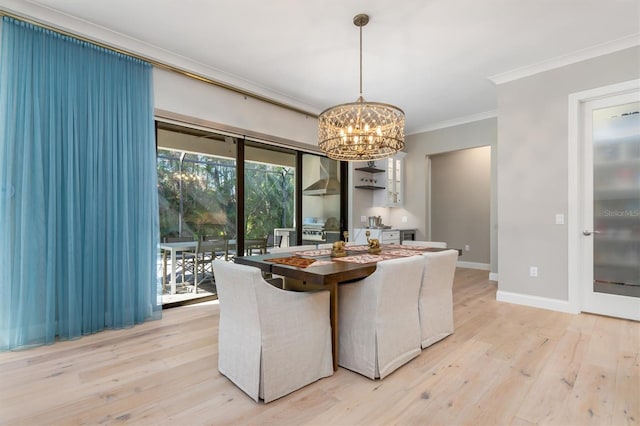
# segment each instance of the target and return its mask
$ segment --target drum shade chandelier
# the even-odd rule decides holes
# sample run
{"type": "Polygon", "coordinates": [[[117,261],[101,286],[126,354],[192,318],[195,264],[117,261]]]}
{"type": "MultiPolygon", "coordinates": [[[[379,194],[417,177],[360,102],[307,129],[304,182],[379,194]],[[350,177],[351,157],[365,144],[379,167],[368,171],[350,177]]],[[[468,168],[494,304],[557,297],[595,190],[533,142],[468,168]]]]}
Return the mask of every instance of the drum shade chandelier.
{"type": "Polygon", "coordinates": [[[360,97],[354,102],[337,105],[323,111],[318,117],[319,133],[319,147],[328,157],[336,160],[355,161],[364,161],[388,158],[404,148],[404,130],[405,116],[403,111],[399,108],[389,104],[365,101],[362,94],[362,29],[369,21],[369,16],[365,14],[359,14],[354,17],[353,22],[360,30],[360,97]]]}

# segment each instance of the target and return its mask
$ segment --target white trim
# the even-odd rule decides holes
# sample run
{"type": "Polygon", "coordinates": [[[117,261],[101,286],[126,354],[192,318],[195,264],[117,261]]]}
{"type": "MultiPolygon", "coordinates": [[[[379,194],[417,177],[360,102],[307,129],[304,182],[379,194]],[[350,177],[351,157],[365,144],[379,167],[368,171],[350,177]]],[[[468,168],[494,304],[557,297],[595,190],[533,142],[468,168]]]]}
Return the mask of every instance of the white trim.
{"type": "Polygon", "coordinates": [[[476,262],[460,261],[461,260],[457,261],[457,267],[467,268],[474,269],[490,271],[490,264],[476,262]]]}
{"type": "Polygon", "coordinates": [[[483,120],[485,119],[497,117],[497,110],[492,110],[483,112],[466,116],[454,118],[454,119],[434,123],[411,133],[413,135],[427,132],[431,131],[455,126],[483,120]]]}
{"type": "Polygon", "coordinates": [[[426,213],[425,222],[426,226],[425,235],[425,240],[431,241],[432,223],[432,218],[431,220],[432,212],[432,187],[431,183],[432,177],[432,163],[431,156],[427,154],[426,159],[426,183],[425,187],[426,191],[425,200],[425,215],[426,213]]]}
{"type": "Polygon", "coordinates": [[[640,33],[636,33],[624,37],[570,53],[540,62],[488,77],[489,80],[498,85],[558,68],[582,61],[640,45],[640,33]]]}
{"type": "Polygon", "coordinates": [[[498,290],[496,296],[497,301],[510,303],[532,307],[574,314],[580,313],[580,311],[575,309],[568,301],[558,299],[554,299],[537,296],[515,293],[498,290]]]}
{"type": "Polygon", "coordinates": [[[581,151],[579,147],[581,136],[581,110],[584,103],[596,99],[620,94],[640,89],[640,79],[637,79],[570,94],[568,99],[568,208],[567,213],[568,265],[568,305],[571,310],[578,312],[582,310],[581,289],[580,283],[582,270],[580,244],[582,223],[580,213],[581,196],[580,191],[580,174],[581,151]]]}
{"type": "Polygon", "coordinates": [[[489,276],[489,280],[492,281],[498,281],[498,273],[496,273],[490,272],[489,276]]]}
{"type": "Polygon", "coordinates": [[[17,0],[2,0],[2,9],[19,17],[65,32],[116,48],[124,50],[131,54],[140,56],[145,59],[172,66],[213,80],[250,94],[254,94],[280,103],[298,109],[300,113],[307,111],[306,115],[318,115],[322,109],[304,103],[287,95],[236,75],[199,62],[178,54],[96,24],[59,11],[51,7],[37,4],[31,1],[17,0]]]}

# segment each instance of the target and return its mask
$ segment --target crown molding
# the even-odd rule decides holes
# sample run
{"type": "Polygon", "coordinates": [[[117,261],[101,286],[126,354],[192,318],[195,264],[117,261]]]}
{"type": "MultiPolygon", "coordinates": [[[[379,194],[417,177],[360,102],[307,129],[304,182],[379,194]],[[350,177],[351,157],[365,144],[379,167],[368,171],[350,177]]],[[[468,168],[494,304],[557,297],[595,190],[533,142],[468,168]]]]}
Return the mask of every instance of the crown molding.
{"type": "Polygon", "coordinates": [[[164,49],[101,26],[55,10],[49,7],[37,4],[29,0],[0,0],[0,16],[5,15],[20,20],[119,52],[148,62],[156,67],[176,72],[190,78],[221,87],[225,89],[312,117],[317,117],[319,109],[299,101],[288,96],[244,79],[182,56],[164,49]]]}
{"type": "Polygon", "coordinates": [[[456,118],[431,124],[416,131],[411,133],[412,136],[417,134],[455,126],[469,123],[497,117],[497,110],[491,110],[484,112],[470,115],[456,118]]]}
{"type": "Polygon", "coordinates": [[[560,56],[547,60],[488,77],[495,85],[498,85],[561,67],[618,51],[640,45],[640,33],[636,33],[631,35],[621,38],[576,51],[569,54],[560,56]]]}

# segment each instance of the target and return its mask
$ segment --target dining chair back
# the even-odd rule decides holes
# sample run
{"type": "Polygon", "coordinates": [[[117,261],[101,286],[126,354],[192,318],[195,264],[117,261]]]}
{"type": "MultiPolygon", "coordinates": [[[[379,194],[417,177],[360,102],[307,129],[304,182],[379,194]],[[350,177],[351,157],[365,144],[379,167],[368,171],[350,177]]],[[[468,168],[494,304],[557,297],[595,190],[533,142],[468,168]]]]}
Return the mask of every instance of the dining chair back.
{"type": "Polygon", "coordinates": [[[359,373],[371,379],[378,378],[382,379],[420,354],[420,329],[418,313],[418,299],[423,272],[424,260],[421,256],[411,256],[403,258],[378,262],[375,273],[361,280],[347,284],[341,284],[338,288],[339,294],[338,301],[339,307],[338,316],[340,320],[339,335],[339,354],[338,365],[359,373]]]}
{"type": "Polygon", "coordinates": [[[274,247],[270,249],[269,248],[269,253],[287,253],[300,251],[313,250],[314,250],[318,247],[315,245],[299,245],[295,246],[279,247],[274,247]]]}
{"type": "Polygon", "coordinates": [[[273,234],[269,234],[267,238],[267,244],[266,242],[267,249],[273,248],[281,246],[282,238],[284,236],[280,235],[274,236],[273,234]]]}
{"type": "Polygon", "coordinates": [[[194,278],[194,293],[197,293],[199,284],[206,281],[214,282],[213,261],[218,258],[226,258],[227,248],[227,244],[226,240],[207,240],[205,241],[197,241],[195,252],[186,252],[184,253],[191,256],[186,257],[185,268],[191,270],[194,278]]]}
{"type": "Polygon", "coordinates": [[[458,255],[458,250],[446,250],[438,252],[429,252],[422,254],[425,262],[419,301],[419,309],[421,336],[421,345],[423,349],[441,340],[454,332],[453,305],[453,298],[452,289],[458,255]]]}
{"type": "Polygon", "coordinates": [[[281,397],[333,373],[331,349],[331,331],[329,315],[329,291],[301,293],[284,291],[265,283],[258,268],[217,260],[214,263],[214,271],[219,300],[220,312],[218,335],[218,370],[254,400],[263,399],[265,403],[281,397]]]}
{"type": "Polygon", "coordinates": [[[410,240],[403,240],[402,245],[410,246],[423,247],[443,248],[447,248],[447,243],[445,242],[428,241],[410,240]]]}

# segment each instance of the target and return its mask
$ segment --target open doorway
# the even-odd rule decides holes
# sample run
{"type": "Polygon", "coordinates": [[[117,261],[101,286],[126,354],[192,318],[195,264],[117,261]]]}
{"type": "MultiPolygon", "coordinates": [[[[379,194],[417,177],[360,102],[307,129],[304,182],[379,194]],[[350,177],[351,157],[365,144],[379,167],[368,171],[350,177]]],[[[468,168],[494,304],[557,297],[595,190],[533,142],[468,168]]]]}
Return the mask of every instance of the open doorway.
{"type": "Polygon", "coordinates": [[[430,175],[427,200],[429,208],[427,209],[428,239],[432,241],[445,241],[449,247],[458,248],[463,250],[458,266],[490,270],[491,256],[490,232],[491,226],[491,146],[483,146],[432,155],[428,157],[430,175]]]}

